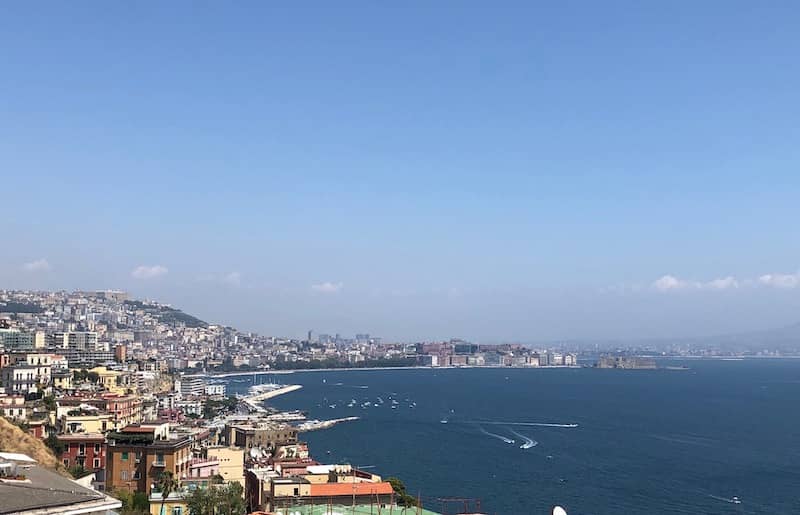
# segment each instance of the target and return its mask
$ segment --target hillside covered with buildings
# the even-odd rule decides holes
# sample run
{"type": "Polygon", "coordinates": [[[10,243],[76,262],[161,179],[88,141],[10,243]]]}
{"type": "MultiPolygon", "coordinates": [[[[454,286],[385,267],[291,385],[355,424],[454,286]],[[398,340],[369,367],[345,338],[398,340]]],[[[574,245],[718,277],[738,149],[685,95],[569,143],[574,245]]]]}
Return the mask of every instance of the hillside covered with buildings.
{"type": "MultiPolygon", "coordinates": [[[[225,384],[215,374],[261,370],[404,366],[510,366],[527,367],[575,365],[575,355],[552,351],[535,351],[520,345],[479,345],[460,340],[393,344],[363,333],[350,338],[320,334],[298,339],[261,335],[201,320],[164,303],[133,299],[121,291],[58,292],[2,291],[0,295],[0,414],[6,429],[26,436],[4,438],[0,452],[0,478],[8,481],[47,481],[46,471],[74,476],[100,511],[117,502],[124,513],[200,513],[198,506],[238,500],[228,507],[231,514],[265,510],[275,514],[299,505],[343,505],[366,512],[377,506],[409,506],[417,503],[396,479],[389,480],[346,463],[326,463],[315,459],[302,434],[354,419],[308,420],[303,412],[278,412],[263,401],[301,386],[259,385],[246,395],[229,396],[225,384]]],[[[43,497],[40,503],[20,497],[14,512],[33,513],[37,509],[66,509],[76,498],[43,497]]]]}

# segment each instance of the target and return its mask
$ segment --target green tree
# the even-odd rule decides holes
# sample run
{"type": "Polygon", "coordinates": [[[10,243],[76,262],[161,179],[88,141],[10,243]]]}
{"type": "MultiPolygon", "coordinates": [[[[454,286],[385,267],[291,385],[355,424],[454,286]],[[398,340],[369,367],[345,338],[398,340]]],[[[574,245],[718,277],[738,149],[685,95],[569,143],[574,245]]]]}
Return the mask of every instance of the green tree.
{"type": "Polygon", "coordinates": [[[165,515],[164,509],[166,498],[174,491],[178,488],[179,484],[178,480],[174,476],[172,472],[167,471],[161,474],[158,482],[158,486],[162,497],[161,506],[159,511],[160,515],[165,515]]]}
{"type": "Polygon", "coordinates": [[[68,469],[68,471],[75,479],[85,476],[88,472],[83,466],[79,464],[75,464],[68,469]]]}
{"type": "Polygon", "coordinates": [[[45,396],[42,400],[45,408],[49,411],[55,411],[57,408],[55,397],[51,395],[52,396],[45,396]]]}
{"type": "Polygon", "coordinates": [[[107,492],[112,496],[120,500],[122,504],[121,515],[149,515],[150,513],[147,495],[141,492],[133,493],[124,489],[107,492]]]}
{"type": "Polygon", "coordinates": [[[185,498],[189,515],[243,515],[247,513],[246,507],[243,497],[243,488],[238,482],[233,482],[226,485],[211,486],[204,489],[199,488],[195,490],[185,498]]]}
{"type": "Polygon", "coordinates": [[[135,492],[132,497],[132,506],[135,511],[139,512],[143,512],[149,514],[149,502],[147,494],[140,492],[135,492]]]}
{"type": "Polygon", "coordinates": [[[205,404],[203,414],[204,418],[212,418],[217,415],[220,414],[235,412],[239,402],[235,396],[229,396],[221,400],[208,399],[205,404]]]}
{"type": "Polygon", "coordinates": [[[9,420],[15,425],[21,429],[23,431],[27,433],[28,432],[30,427],[28,422],[24,420],[13,419],[9,420]]]}
{"type": "Polygon", "coordinates": [[[398,505],[406,507],[417,506],[417,500],[413,496],[409,495],[403,482],[399,478],[393,477],[386,479],[391,485],[397,497],[397,501],[398,505]]]}
{"type": "Polygon", "coordinates": [[[197,488],[184,498],[187,506],[188,515],[213,515],[213,501],[210,493],[208,489],[203,489],[197,488]]]}
{"type": "Polygon", "coordinates": [[[117,499],[122,503],[121,512],[125,513],[132,508],[132,495],[129,491],[120,489],[122,490],[110,490],[106,493],[117,499]]]}
{"type": "Polygon", "coordinates": [[[88,372],[85,368],[80,370],[75,370],[73,373],[73,377],[76,382],[86,380],[88,376],[88,372]]]}
{"type": "Polygon", "coordinates": [[[58,439],[54,433],[50,433],[45,440],[45,444],[52,450],[56,457],[60,459],[65,450],[65,444],[58,439]]]}

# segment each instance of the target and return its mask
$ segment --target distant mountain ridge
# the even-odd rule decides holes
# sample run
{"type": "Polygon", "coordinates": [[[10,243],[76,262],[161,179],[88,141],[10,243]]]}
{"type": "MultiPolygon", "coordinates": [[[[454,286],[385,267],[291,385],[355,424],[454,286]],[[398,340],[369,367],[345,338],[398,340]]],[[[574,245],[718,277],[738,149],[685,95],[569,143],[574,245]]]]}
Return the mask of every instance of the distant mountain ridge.
{"type": "Polygon", "coordinates": [[[767,344],[772,346],[786,344],[793,344],[795,347],[800,346],[800,322],[794,324],[777,328],[758,331],[752,331],[720,335],[705,339],[698,339],[700,340],[723,343],[725,342],[734,343],[747,343],[751,344],[758,343],[767,344]]]}
{"type": "MultiPolygon", "coordinates": [[[[754,350],[758,349],[789,350],[800,353],[800,322],[789,325],[770,329],[748,331],[736,333],[726,333],[703,336],[682,337],[644,338],[563,339],[556,342],[574,348],[605,350],[617,348],[648,347],[657,348],[678,345],[687,345],[695,348],[724,347],[728,350],[754,350]]],[[[553,340],[543,341],[525,341],[526,346],[537,348],[545,347],[553,344],[553,340]]]]}

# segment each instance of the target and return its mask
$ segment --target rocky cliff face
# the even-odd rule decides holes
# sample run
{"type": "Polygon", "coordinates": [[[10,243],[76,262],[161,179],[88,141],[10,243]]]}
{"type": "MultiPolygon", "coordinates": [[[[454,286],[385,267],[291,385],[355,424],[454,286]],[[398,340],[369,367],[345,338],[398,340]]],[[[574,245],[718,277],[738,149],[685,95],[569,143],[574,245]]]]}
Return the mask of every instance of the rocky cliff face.
{"type": "Polygon", "coordinates": [[[36,460],[40,466],[66,474],[61,463],[43,441],[25,432],[21,429],[4,418],[0,416],[0,451],[7,452],[22,453],[36,460]]]}

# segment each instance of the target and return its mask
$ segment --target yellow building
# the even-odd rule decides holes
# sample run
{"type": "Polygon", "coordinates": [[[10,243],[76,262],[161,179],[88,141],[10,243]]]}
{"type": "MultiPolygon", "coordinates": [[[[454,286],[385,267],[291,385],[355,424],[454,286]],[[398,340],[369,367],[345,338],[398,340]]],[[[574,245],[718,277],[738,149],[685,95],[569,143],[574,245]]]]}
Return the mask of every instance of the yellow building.
{"type": "Polygon", "coordinates": [[[103,366],[98,366],[88,371],[98,374],[98,384],[100,385],[109,391],[121,394],[125,392],[125,388],[118,386],[118,379],[122,374],[121,372],[110,370],[103,366]]]}
{"type": "Polygon", "coordinates": [[[69,412],[61,417],[61,423],[62,431],[66,433],[104,433],[115,428],[112,415],[107,413],[98,413],[90,414],[77,409],[71,412],[76,414],[70,415],[69,412]]]}
{"type": "Polygon", "coordinates": [[[311,493],[311,485],[307,480],[299,478],[276,478],[270,481],[270,498],[274,500],[277,499],[288,499],[300,497],[308,497],[311,493]]]}
{"type": "Polygon", "coordinates": [[[152,491],[149,496],[150,512],[151,515],[188,515],[188,508],[184,498],[185,492],[183,489],[176,492],[171,492],[164,500],[160,492],[152,491]],[[163,501],[163,509],[162,506],[162,499],[163,501]]]}
{"type": "Polygon", "coordinates": [[[72,383],[73,376],[72,372],[68,370],[53,370],[51,377],[53,382],[53,386],[58,389],[65,390],[71,390],[73,387],[73,381],[72,383]]]}
{"type": "Polygon", "coordinates": [[[219,447],[207,447],[207,457],[210,459],[216,459],[219,463],[219,469],[218,473],[224,478],[225,482],[239,482],[244,491],[245,484],[244,469],[244,448],[217,446],[219,447]]]}

